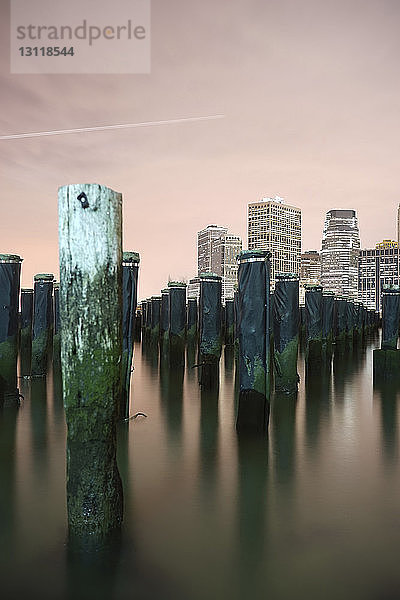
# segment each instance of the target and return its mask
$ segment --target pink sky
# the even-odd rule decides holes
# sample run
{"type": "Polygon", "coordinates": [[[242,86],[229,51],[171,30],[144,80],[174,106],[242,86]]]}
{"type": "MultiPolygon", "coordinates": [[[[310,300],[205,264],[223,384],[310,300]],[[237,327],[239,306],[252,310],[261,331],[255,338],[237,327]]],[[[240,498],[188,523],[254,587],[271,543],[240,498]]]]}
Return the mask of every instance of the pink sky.
{"type": "Polygon", "coordinates": [[[23,258],[23,286],[30,286],[34,272],[58,272],[57,188],[63,184],[97,182],[122,192],[124,201],[124,249],[141,252],[139,298],[158,293],[169,278],[190,278],[196,274],[196,232],[210,223],[220,224],[241,235],[246,246],[247,203],[278,194],[303,210],[303,249],[319,249],[325,212],[332,208],[356,208],[363,246],[374,246],[380,239],[396,237],[396,212],[399,201],[400,91],[400,4],[394,0],[302,0],[233,0],[229,2],[160,0],[152,1],[152,70],[150,75],[10,75],[7,3],[1,0],[1,118],[0,134],[159,120],[223,113],[224,120],[41,138],[0,141],[2,206],[1,221],[1,252],[19,253],[23,258]]]}

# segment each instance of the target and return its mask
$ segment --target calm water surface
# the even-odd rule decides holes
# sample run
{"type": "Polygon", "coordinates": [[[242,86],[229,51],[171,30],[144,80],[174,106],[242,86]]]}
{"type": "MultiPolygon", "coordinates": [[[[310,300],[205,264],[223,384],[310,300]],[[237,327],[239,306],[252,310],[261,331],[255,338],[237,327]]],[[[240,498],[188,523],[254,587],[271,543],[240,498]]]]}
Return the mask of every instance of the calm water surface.
{"type": "MultiPolygon", "coordinates": [[[[24,399],[19,410],[4,409],[0,416],[0,598],[39,598],[236,599],[244,598],[388,600],[400,598],[400,482],[398,420],[399,393],[394,389],[374,389],[372,382],[372,349],[378,346],[378,338],[370,338],[365,348],[336,355],[330,376],[316,374],[305,382],[303,357],[298,361],[301,380],[298,398],[273,397],[268,438],[251,440],[238,438],[234,429],[237,388],[233,355],[228,351],[222,353],[219,390],[204,394],[198,386],[196,368],[170,372],[163,362],[137,343],[131,398],[132,412],[143,411],[148,418],[139,417],[118,428],[118,459],[124,486],[125,511],[122,535],[96,554],[77,553],[67,544],[65,485],[65,452],[66,432],[59,373],[51,369],[46,380],[18,380],[24,399]]],[[[195,358],[189,354],[187,364],[194,364],[195,358]]]]}

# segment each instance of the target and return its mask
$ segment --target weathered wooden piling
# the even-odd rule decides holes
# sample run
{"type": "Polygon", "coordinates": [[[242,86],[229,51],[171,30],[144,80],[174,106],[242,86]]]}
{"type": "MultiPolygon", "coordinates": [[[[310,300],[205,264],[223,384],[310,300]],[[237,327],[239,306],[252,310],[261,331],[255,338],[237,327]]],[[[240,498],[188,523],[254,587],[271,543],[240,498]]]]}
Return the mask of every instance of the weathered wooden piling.
{"type": "Polygon", "coordinates": [[[133,347],[137,299],[137,286],[140,257],[138,253],[130,251],[128,252],[123,252],[122,269],[122,303],[123,307],[122,322],[122,337],[123,341],[122,352],[122,391],[119,418],[129,418],[129,400],[133,353],[133,347]]]}
{"type": "Polygon", "coordinates": [[[123,514],[122,486],[116,460],[116,422],[121,391],[122,327],[122,196],[108,188],[94,184],[78,184],[61,187],[59,191],[60,303],[61,325],[61,349],[64,405],[68,430],[67,441],[67,503],[69,531],[72,536],[94,538],[100,542],[121,523],[123,514]]]}
{"type": "Polygon", "coordinates": [[[161,297],[160,320],[160,337],[161,349],[164,354],[168,353],[169,347],[169,288],[165,288],[161,290],[161,297]]]}
{"type": "Polygon", "coordinates": [[[226,299],[225,304],[225,345],[232,346],[234,342],[234,299],[226,299]]]}
{"type": "Polygon", "coordinates": [[[322,353],[326,364],[330,364],[333,352],[334,324],[334,293],[329,291],[323,291],[322,298],[322,353]]]}
{"type": "Polygon", "coordinates": [[[52,301],[54,274],[38,274],[34,276],[34,310],[33,327],[32,350],[31,376],[42,376],[46,374],[47,368],[48,355],[51,348],[53,328],[53,314],[52,301]]]}
{"type": "Polygon", "coordinates": [[[53,284],[53,321],[54,319],[53,328],[53,362],[55,367],[58,368],[60,367],[61,348],[61,339],[60,316],[59,289],[59,283],[55,282],[53,284]]]}
{"type": "Polygon", "coordinates": [[[150,342],[152,347],[156,347],[160,340],[160,325],[161,303],[161,296],[151,296],[151,313],[150,336],[150,342]]]}
{"type": "Polygon", "coordinates": [[[142,319],[142,315],[141,308],[138,307],[136,310],[134,322],[134,340],[140,342],[141,340],[142,319]]]}
{"type": "Polygon", "coordinates": [[[354,303],[354,340],[353,338],[354,343],[358,344],[362,339],[362,306],[360,302],[356,301],[354,303]]]}
{"type": "Polygon", "coordinates": [[[270,262],[270,253],[262,250],[241,251],[238,259],[239,263],[238,276],[239,291],[238,310],[239,364],[239,400],[236,427],[239,432],[251,431],[256,432],[265,432],[268,426],[269,413],[270,373],[269,324],[270,317],[269,312],[270,262]]]}
{"type": "Polygon", "coordinates": [[[184,364],[185,337],[186,333],[186,283],[182,282],[176,282],[172,281],[168,283],[169,295],[169,352],[170,364],[178,366],[184,364]]]}
{"type": "Polygon", "coordinates": [[[346,299],[342,296],[337,296],[335,299],[335,343],[338,345],[343,345],[345,342],[347,327],[347,314],[346,299]]]}
{"type": "Polygon", "coordinates": [[[305,286],[305,308],[307,345],[306,346],[306,367],[307,371],[322,367],[322,339],[323,315],[322,286],[315,284],[310,284],[305,286]]]}
{"type": "Polygon", "coordinates": [[[299,279],[298,275],[290,273],[276,273],[276,279],[274,296],[273,317],[274,361],[274,369],[275,391],[290,394],[297,392],[299,377],[297,371],[297,362],[299,339],[299,279]]]}
{"type": "Polygon", "coordinates": [[[355,314],[354,307],[354,303],[350,299],[346,299],[346,344],[349,349],[353,348],[354,326],[355,314]]]}
{"type": "Polygon", "coordinates": [[[219,382],[219,364],[222,348],[221,317],[221,308],[222,278],[214,273],[201,273],[200,278],[199,321],[199,350],[200,376],[200,385],[205,389],[213,389],[219,382]]]}
{"type": "Polygon", "coordinates": [[[397,344],[399,333],[400,309],[400,288],[397,286],[389,286],[382,289],[382,330],[381,349],[374,349],[373,356],[374,380],[390,380],[400,382],[400,350],[397,349],[397,344]]]}
{"type": "Polygon", "coordinates": [[[21,350],[28,348],[32,342],[32,332],[33,310],[33,306],[34,294],[32,288],[21,288],[21,313],[20,336],[20,340],[21,350]]]}
{"type": "Polygon", "coordinates": [[[197,299],[195,298],[188,298],[187,307],[187,336],[188,340],[194,340],[197,335],[198,318],[197,299]]]}
{"type": "Polygon", "coordinates": [[[141,303],[141,319],[142,337],[143,337],[145,333],[146,328],[147,314],[147,302],[146,300],[142,300],[141,303]]]}
{"type": "Polygon", "coordinates": [[[146,313],[145,332],[145,336],[147,342],[150,338],[152,319],[152,302],[151,298],[147,298],[146,301],[146,313]]]}
{"type": "Polygon", "coordinates": [[[238,357],[238,331],[239,311],[239,298],[238,287],[236,283],[235,285],[234,296],[234,351],[235,361],[238,357]]]}
{"type": "Polygon", "coordinates": [[[18,342],[18,314],[20,283],[21,264],[22,260],[19,255],[5,254],[0,254],[0,409],[5,405],[16,406],[19,402],[19,395],[17,387],[17,364],[18,342]]]}

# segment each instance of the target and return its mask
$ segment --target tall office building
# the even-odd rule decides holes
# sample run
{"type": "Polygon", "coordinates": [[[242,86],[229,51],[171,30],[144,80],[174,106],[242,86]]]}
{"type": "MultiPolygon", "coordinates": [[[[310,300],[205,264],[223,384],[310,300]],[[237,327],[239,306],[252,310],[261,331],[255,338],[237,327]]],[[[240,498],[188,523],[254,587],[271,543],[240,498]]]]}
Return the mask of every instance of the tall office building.
{"type": "Polygon", "coordinates": [[[355,210],[334,209],[327,212],[323,233],[321,255],[321,282],[325,290],[356,300],[358,295],[358,258],[360,247],[359,229],[355,210]]]}
{"type": "MultiPolygon", "coordinates": [[[[222,277],[222,303],[228,298],[233,298],[234,291],[234,287],[237,282],[237,276],[238,266],[236,257],[242,249],[242,242],[240,237],[229,233],[226,227],[214,225],[210,225],[198,233],[198,274],[208,272],[212,272],[222,277]]],[[[197,277],[189,283],[190,294],[197,295],[197,277]]]]}
{"type": "Polygon", "coordinates": [[[209,225],[205,228],[197,233],[198,263],[198,274],[208,272],[213,272],[212,257],[212,242],[217,239],[222,235],[227,233],[227,228],[216,225],[209,225]]]}
{"type": "Polygon", "coordinates": [[[364,249],[360,251],[358,259],[358,299],[362,302],[369,308],[376,310],[381,310],[381,299],[382,289],[384,285],[399,285],[399,251],[397,242],[390,240],[382,240],[384,241],[376,245],[376,249],[364,249]]]}
{"type": "Polygon", "coordinates": [[[224,303],[226,299],[233,299],[234,295],[234,287],[237,282],[238,265],[237,258],[242,249],[242,241],[239,236],[226,233],[222,235],[218,238],[212,241],[212,271],[222,277],[222,302],[224,303]]]}
{"type": "Polygon", "coordinates": [[[301,254],[300,270],[299,293],[299,301],[302,306],[305,302],[305,285],[313,284],[317,284],[321,282],[321,258],[319,253],[314,250],[310,250],[301,254]]]}
{"type": "Polygon", "coordinates": [[[277,196],[273,198],[264,198],[258,202],[248,204],[248,250],[261,249],[271,251],[271,288],[274,289],[275,273],[282,272],[300,273],[301,235],[301,210],[284,202],[282,198],[277,196]]]}

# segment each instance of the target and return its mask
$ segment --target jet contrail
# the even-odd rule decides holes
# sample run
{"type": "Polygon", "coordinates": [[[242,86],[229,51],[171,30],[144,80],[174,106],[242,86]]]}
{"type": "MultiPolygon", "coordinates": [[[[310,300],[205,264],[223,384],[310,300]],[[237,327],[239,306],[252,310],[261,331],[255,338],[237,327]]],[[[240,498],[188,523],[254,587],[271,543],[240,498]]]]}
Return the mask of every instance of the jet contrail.
{"type": "Polygon", "coordinates": [[[215,115],[192,117],[165,120],[145,122],[99,126],[59,130],[36,132],[21,133],[8,135],[1,135],[0,140],[7,140],[24,138],[28,138],[69,134],[87,132],[111,130],[163,125],[201,121],[220,119],[226,116],[222,114],[215,115]]]}

